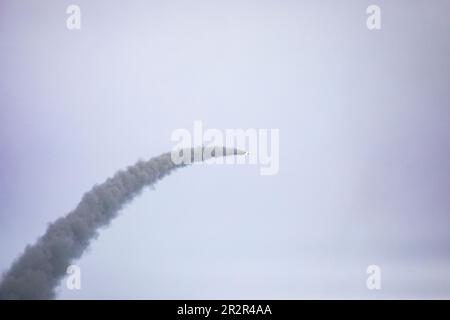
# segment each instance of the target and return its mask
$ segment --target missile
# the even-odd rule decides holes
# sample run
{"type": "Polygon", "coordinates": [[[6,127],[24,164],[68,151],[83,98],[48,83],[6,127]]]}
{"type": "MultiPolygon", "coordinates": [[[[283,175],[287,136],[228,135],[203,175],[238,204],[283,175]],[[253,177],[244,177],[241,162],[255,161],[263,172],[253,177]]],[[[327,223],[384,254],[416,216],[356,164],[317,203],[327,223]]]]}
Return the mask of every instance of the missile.
{"type": "Polygon", "coordinates": [[[207,147],[202,145],[201,147],[187,148],[172,151],[172,161],[179,165],[184,165],[196,162],[199,162],[218,157],[223,157],[235,155],[239,156],[242,155],[248,155],[248,152],[241,150],[237,148],[230,148],[218,146],[207,147]]]}

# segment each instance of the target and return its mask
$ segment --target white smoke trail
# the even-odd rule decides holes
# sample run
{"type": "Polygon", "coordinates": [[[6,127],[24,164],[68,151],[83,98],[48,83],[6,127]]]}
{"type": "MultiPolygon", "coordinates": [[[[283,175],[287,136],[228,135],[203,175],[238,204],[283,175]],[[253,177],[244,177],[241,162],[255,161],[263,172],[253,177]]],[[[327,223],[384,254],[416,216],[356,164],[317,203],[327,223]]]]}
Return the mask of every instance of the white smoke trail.
{"type": "MultiPolygon", "coordinates": [[[[112,178],[108,178],[104,183],[95,186],[83,196],[77,207],[64,217],[60,218],[50,225],[44,235],[33,245],[27,246],[24,252],[13,264],[0,283],[0,299],[51,299],[55,297],[55,289],[61,280],[65,276],[67,267],[75,260],[81,257],[84,251],[89,245],[91,241],[97,237],[99,228],[107,226],[118,213],[124,205],[130,201],[142,191],[144,187],[152,185],[177,168],[184,167],[185,163],[175,164],[172,160],[171,153],[165,153],[146,162],[140,161],[124,170],[117,172],[112,178]]],[[[205,160],[210,157],[245,154],[244,152],[236,149],[220,148],[207,148],[184,149],[183,152],[190,152],[192,156],[192,162],[205,160]],[[201,151],[202,157],[194,159],[193,155],[201,151]]]]}

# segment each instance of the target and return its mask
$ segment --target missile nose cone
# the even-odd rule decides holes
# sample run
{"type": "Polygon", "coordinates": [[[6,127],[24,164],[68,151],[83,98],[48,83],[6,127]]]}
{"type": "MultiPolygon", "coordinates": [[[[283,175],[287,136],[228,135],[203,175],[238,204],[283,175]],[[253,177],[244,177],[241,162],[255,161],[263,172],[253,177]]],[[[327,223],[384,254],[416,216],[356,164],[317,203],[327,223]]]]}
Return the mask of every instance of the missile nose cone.
{"type": "Polygon", "coordinates": [[[235,149],[235,155],[247,155],[248,153],[249,152],[245,151],[239,149],[235,149]]]}

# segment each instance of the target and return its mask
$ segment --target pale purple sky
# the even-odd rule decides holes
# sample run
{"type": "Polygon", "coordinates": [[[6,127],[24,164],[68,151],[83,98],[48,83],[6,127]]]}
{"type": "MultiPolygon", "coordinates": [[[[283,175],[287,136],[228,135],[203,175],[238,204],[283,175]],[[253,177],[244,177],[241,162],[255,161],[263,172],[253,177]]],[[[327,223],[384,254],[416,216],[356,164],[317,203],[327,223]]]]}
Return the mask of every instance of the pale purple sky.
{"type": "Polygon", "coordinates": [[[450,25],[448,1],[113,1],[39,1],[1,0],[0,5],[0,272],[5,272],[22,250],[44,232],[48,223],[74,209],[84,192],[127,165],[172,149],[171,134],[177,128],[192,129],[193,120],[201,120],[208,128],[280,128],[280,174],[262,177],[257,166],[195,166],[173,174],[135,200],[101,235],[77,263],[82,269],[82,291],[69,291],[61,284],[59,299],[143,298],[450,298],[450,25]],[[366,266],[377,263],[382,268],[382,291],[366,290],[366,266]],[[382,30],[370,32],[366,27],[366,7],[372,3],[381,6],[382,30]],[[81,6],[82,28],[78,31],[67,31],[65,10],[70,3],[81,6]]]}

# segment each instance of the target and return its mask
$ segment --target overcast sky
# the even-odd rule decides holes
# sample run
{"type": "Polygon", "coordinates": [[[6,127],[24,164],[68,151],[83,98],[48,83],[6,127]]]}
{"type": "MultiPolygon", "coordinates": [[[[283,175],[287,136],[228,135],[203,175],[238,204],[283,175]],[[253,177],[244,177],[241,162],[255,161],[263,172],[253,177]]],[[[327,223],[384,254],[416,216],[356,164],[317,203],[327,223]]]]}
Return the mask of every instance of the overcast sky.
{"type": "Polygon", "coordinates": [[[1,0],[0,5],[0,273],[5,271],[24,248],[44,233],[48,224],[73,209],[87,190],[136,160],[149,158],[172,149],[171,134],[177,128],[192,129],[194,120],[201,120],[206,128],[280,129],[280,169],[278,175],[262,176],[257,165],[193,166],[168,177],[127,206],[77,263],[82,269],[82,290],[70,291],[61,283],[58,299],[149,298],[450,298],[450,33],[450,1],[247,1],[114,1],[110,0],[48,1],[1,0]],[[382,269],[382,290],[372,291],[366,289],[366,266],[376,264],[382,269]],[[380,5],[382,30],[371,31],[366,28],[366,8],[372,4],[380,5]],[[66,7],[72,3],[81,7],[81,30],[66,29],[66,7]]]}

